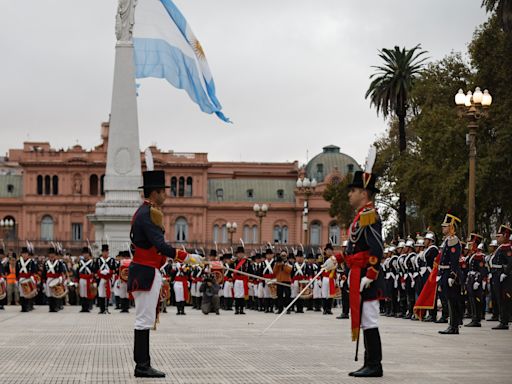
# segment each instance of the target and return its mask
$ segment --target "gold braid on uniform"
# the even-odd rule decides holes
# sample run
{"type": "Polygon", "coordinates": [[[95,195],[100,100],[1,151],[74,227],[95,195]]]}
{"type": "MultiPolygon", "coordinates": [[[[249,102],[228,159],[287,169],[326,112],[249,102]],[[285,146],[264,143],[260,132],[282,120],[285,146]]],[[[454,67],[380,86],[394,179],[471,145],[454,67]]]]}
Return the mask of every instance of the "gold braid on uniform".
{"type": "Polygon", "coordinates": [[[165,230],[163,223],[163,212],[159,209],[155,207],[150,207],[150,216],[152,223],[160,227],[164,232],[165,230]]]}

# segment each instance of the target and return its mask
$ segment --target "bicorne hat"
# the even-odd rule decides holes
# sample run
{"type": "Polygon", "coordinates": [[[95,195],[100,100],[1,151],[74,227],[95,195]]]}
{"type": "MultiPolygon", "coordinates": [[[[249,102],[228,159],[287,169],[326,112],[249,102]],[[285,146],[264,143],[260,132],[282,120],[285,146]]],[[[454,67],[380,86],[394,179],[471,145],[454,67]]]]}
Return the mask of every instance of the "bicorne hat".
{"type": "Polygon", "coordinates": [[[379,175],[361,171],[356,171],[353,178],[352,182],[348,186],[348,188],[357,188],[366,189],[370,191],[379,194],[380,190],[374,186],[378,178],[379,175]]]}

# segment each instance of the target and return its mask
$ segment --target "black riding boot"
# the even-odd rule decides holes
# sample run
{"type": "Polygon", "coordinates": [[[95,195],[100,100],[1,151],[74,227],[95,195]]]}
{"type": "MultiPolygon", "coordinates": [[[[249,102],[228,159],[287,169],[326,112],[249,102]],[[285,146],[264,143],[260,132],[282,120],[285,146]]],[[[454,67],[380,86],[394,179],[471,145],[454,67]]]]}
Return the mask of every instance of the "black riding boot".
{"type": "Polygon", "coordinates": [[[27,300],[23,297],[20,297],[21,311],[22,312],[28,312],[27,304],[27,300]]]}
{"type": "Polygon", "coordinates": [[[363,366],[359,369],[348,374],[350,376],[354,376],[355,373],[359,373],[360,372],[366,368],[368,364],[368,350],[367,343],[366,334],[367,333],[363,332],[364,354],[364,362],[363,366]]]}
{"type": "Polygon", "coordinates": [[[363,331],[366,342],[367,356],[367,360],[366,365],[363,369],[353,373],[354,377],[383,377],[383,371],[381,363],[382,357],[382,350],[380,336],[378,328],[371,328],[363,331]]]}
{"type": "Polygon", "coordinates": [[[106,302],[106,298],[104,298],[98,297],[98,304],[100,308],[100,310],[99,314],[105,314],[106,312],[106,308],[105,306],[106,302]]]}
{"type": "Polygon", "coordinates": [[[149,339],[150,329],[146,330],[134,330],[134,358],[136,365],[134,373],[134,377],[148,377],[161,378],[165,377],[165,373],[152,368],[150,362],[149,339]]]}
{"type": "Polygon", "coordinates": [[[129,313],[129,309],[130,301],[128,298],[122,298],[121,301],[121,313],[129,313]]]}
{"type": "Polygon", "coordinates": [[[458,313],[457,309],[457,305],[459,305],[454,301],[456,300],[448,300],[449,325],[447,329],[443,331],[438,331],[438,333],[443,334],[459,334],[459,318],[457,314],[458,313]]]}

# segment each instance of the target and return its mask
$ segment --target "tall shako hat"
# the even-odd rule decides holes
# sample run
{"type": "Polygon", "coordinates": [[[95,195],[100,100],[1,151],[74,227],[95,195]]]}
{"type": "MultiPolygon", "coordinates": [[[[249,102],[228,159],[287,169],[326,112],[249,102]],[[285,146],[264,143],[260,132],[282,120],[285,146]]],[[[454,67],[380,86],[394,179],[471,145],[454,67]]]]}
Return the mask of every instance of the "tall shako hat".
{"type": "Polygon", "coordinates": [[[209,256],[216,257],[217,255],[217,250],[215,249],[210,249],[209,254],[209,256]]]}
{"type": "Polygon", "coordinates": [[[366,189],[370,191],[375,193],[379,193],[380,191],[375,185],[379,175],[372,173],[372,169],[375,162],[376,156],[376,148],[372,145],[369,150],[366,160],[365,164],[364,171],[355,171],[354,177],[352,181],[348,186],[348,188],[357,188],[366,189]]]}
{"type": "Polygon", "coordinates": [[[500,225],[499,229],[497,233],[498,234],[500,234],[508,238],[512,232],[512,228],[506,225],[500,225]]]}
{"type": "Polygon", "coordinates": [[[109,245],[107,244],[102,244],[101,250],[102,252],[107,251],[109,251],[109,245]]]}
{"type": "Polygon", "coordinates": [[[87,254],[92,255],[90,248],[88,246],[84,246],[82,249],[82,254],[87,254]]]}
{"type": "Polygon", "coordinates": [[[143,172],[143,186],[139,187],[139,189],[150,190],[170,188],[170,186],[165,185],[165,172],[162,170],[155,171],[154,166],[152,154],[150,148],[146,148],[145,153],[146,168],[147,170],[143,172]]]}
{"type": "Polygon", "coordinates": [[[240,239],[240,245],[237,246],[236,253],[245,253],[245,250],[244,245],[245,245],[242,239],[240,239]]]}
{"type": "Polygon", "coordinates": [[[444,226],[456,226],[462,221],[459,218],[451,214],[447,213],[445,216],[444,220],[441,225],[444,226]]]}

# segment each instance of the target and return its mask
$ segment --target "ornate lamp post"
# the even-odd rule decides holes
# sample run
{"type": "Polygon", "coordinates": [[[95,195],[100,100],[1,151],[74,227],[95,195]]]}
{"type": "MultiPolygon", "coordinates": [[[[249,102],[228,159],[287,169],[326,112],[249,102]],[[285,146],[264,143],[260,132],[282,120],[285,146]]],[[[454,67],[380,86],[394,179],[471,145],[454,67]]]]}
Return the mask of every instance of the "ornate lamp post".
{"type": "Polygon", "coordinates": [[[262,242],[262,225],[263,219],[267,214],[268,209],[268,205],[266,204],[262,204],[261,206],[258,204],[254,204],[253,209],[253,210],[255,214],[259,219],[259,240],[258,238],[260,245],[262,242]]]}
{"type": "Polygon", "coordinates": [[[226,223],[226,227],[230,237],[230,244],[232,247],[233,241],[233,236],[234,234],[237,230],[237,223],[235,222],[232,223],[228,222],[226,223]]]}
{"type": "Polygon", "coordinates": [[[468,198],[468,233],[474,232],[475,228],[475,197],[476,175],[476,137],[478,125],[478,120],[483,116],[488,116],[488,109],[492,102],[492,98],[487,89],[482,93],[479,87],[476,87],[475,92],[468,91],[466,96],[461,88],[455,96],[455,102],[458,108],[460,117],[465,116],[468,120],[468,133],[466,142],[469,146],[469,175],[468,198]]]}
{"type": "Polygon", "coordinates": [[[0,222],[0,229],[2,232],[2,237],[5,239],[9,240],[9,236],[12,232],[15,226],[15,224],[14,220],[10,219],[1,219],[0,222]]]}
{"type": "Polygon", "coordinates": [[[318,182],[314,179],[310,180],[306,177],[302,179],[301,178],[297,179],[296,186],[299,192],[304,194],[304,198],[303,221],[304,240],[303,243],[308,246],[308,233],[309,225],[308,221],[309,199],[314,192],[318,182]]]}

